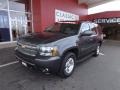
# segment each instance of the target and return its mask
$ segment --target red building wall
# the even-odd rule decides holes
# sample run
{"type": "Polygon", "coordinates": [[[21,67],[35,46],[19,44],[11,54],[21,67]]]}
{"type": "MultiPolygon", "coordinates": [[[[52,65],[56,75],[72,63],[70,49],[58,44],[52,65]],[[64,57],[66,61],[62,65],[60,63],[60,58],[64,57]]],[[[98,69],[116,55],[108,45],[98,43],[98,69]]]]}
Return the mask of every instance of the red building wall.
{"type": "Polygon", "coordinates": [[[87,20],[92,20],[102,18],[107,18],[120,17],[120,11],[107,11],[109,12],[105,12],[94,14],[88,15],[87,20]]]}
{"type": "Polygon", "coordinates": [[[55,9],[56,9],[68,12],[79,15],[80,17],[80,19],[86,18],[84,16],[88,14],[88,9],[87,5],[83,4],[85,5],[78,5],[78,0],[32,0],[33,2],[33,18],[34,28],[35,32],[39,32],[44,30],[44,28],[54,23],[55,21],[55,9]]]}
{"type": "Polygon", "coordinates": [[[39,0],[32,0],[32,10],[33,20],[33,24],[34,32],[36,32],[40,30],[41,30],[41,26],[40,28],[41,24],[41,1],[39,0]]]}

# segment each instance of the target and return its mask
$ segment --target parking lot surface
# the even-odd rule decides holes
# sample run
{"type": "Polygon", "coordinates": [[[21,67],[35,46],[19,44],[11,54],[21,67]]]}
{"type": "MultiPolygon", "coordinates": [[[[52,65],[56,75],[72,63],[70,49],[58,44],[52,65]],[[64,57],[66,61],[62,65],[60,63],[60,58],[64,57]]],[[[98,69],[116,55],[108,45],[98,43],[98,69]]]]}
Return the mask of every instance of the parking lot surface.
{"type": "Polygon", "coordinates": [[[66,79],[63,79],[55,75],[46,75],[41,73],[41,72],[34,70],[27,69],[27,68],[23,66],[18,63],[7,65],[6,64],[16,61],[14,53],[14,48],[12,48],[0,49],[0,66],[2,65],[4,67],[0,67],[0,86],[0,90],[120,90],[120,45],[118,44],[113,44],[109,43],[107,44],[105,43],[101,49],[101,55],[97,57],[92,57],[86,61],[79,64],[77,66],[72,76],[66,79]]]}

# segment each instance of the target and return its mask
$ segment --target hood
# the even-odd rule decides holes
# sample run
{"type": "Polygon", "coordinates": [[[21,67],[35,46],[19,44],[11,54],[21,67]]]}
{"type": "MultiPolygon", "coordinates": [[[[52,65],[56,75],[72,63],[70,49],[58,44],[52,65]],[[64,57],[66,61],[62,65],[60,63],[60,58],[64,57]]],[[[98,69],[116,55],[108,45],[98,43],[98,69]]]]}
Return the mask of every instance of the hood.
{"type": "Polygon", "coordinates": [[[60,33],[53,33],[45,32],[43,33],[33,34],[26,36],[20,38],[19,41],[19,42],[33,44],[45,44],[53,42],[64,38],[69,36],[71,35],[68,35],[60,33]]]}

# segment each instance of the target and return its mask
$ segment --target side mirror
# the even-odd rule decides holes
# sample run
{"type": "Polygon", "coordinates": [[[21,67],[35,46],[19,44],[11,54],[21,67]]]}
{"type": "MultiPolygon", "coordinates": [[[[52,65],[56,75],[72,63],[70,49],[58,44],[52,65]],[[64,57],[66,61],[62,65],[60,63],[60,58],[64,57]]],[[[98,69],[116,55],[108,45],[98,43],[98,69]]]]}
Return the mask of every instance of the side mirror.
{"type": "Polygon", "coordinates": [[[92,31],[86,31],[82,33],[81,32],[80,36],[91,36],[93,34],[92,31]]]}

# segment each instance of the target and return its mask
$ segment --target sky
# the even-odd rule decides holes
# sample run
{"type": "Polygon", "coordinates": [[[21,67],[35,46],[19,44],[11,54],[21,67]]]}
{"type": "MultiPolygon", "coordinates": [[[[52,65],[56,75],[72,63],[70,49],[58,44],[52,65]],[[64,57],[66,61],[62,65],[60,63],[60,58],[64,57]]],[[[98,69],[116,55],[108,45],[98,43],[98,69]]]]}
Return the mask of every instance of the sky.
{"type": "Polygon", "coordinates": [[[120,0],[115,0],[101,5],[99,5],[95,7],[89,8],[88,10],[88,14],[93,14],[102,12],[107,11],[120,11],[120,0]]]}

